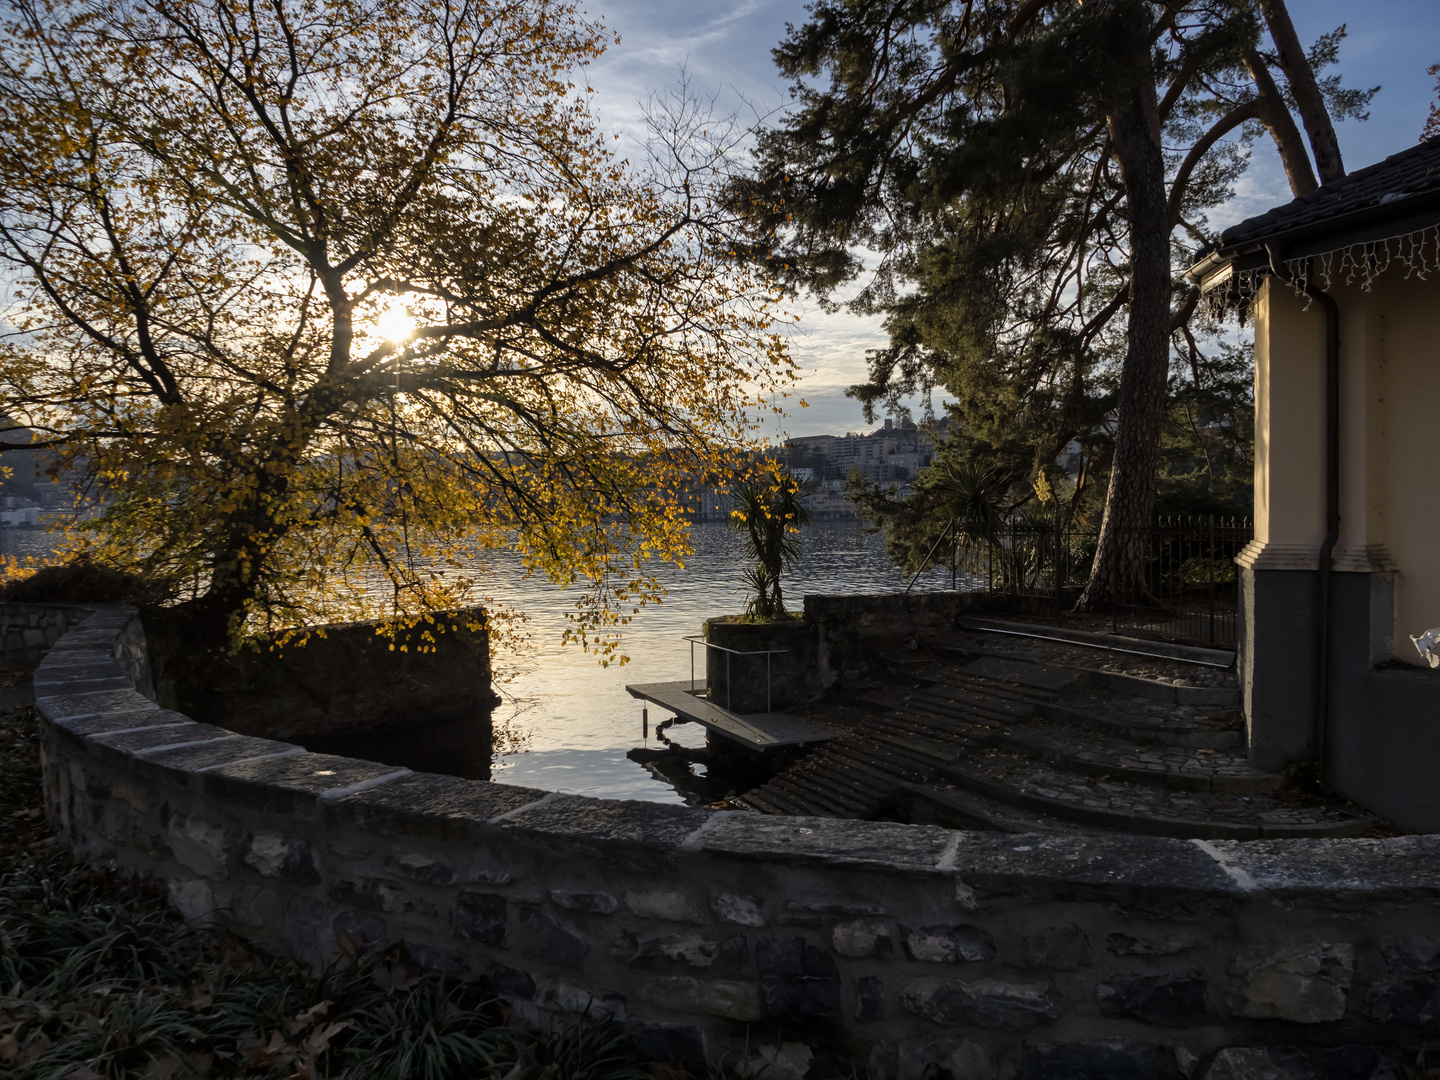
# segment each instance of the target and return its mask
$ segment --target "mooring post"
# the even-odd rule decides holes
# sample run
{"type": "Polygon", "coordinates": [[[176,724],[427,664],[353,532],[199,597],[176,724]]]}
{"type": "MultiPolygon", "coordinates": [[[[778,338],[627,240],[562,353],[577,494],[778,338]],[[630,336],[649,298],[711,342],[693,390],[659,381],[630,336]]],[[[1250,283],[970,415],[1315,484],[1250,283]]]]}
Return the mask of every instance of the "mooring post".
{"type": "Polygon", "coordinates": [[[648,706],[642,705],[642,739],[648,739],[648,706]]]}

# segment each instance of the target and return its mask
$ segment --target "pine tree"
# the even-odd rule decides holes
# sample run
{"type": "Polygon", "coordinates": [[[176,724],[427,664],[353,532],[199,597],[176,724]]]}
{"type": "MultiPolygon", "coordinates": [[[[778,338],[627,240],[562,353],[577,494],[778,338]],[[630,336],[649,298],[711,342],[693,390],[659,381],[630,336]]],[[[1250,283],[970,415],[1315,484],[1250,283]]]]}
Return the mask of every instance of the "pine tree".
{"type": "Polygon", "coordinates": [[[1176,281],[1193,245],[1214,239],[1204,211],[1227,199],[1257,136],[1269,132],[1297,195],[1317,186],[1311,154],[1324,181],[1344,173],[1329,113],[1360,116],[1370,96],[1314,75],[1334,60],[1343,27],[1304,53],[1281,0],[1062,3],[1057,0],[823,0],[774,52],[780,70],[794,79],[796,106],[778,126],[761,134],[757,175],[739,194],[772,231],[771,268],[824,296],[865,275],[851,309],[885,316],[891,343],[871,356],[869,381],[851,391],[869,409],[939,385],[956,398],[969,452],[1011,480],[1052,460],[1071,439],[1095,433],[1109,413],[1117,419],[1100,546],[1082,606],[1096,609],[1139,587],[1142,531],[1152,511],[1173,339],[1193,348],[1198,293],[1176,281]]]}

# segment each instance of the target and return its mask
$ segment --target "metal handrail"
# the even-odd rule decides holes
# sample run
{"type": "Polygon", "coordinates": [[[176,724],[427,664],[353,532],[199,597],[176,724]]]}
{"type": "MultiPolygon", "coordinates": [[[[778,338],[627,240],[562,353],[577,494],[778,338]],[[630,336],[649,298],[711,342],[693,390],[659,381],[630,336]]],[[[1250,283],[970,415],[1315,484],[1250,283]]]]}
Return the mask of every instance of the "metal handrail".
{"type": "Polygon", "coordinates": [[[683,636],[682,639],[691,643],[690,655],[691,663],[691,692],[695,693],[694,644],[698,642],[709,648],[714,648],[726,653],[727,685],[727,701],[726,710],[730,711],[733,698],[730,659],[730,655],[767,655],[767,713],[771,712],[771,655],[789,653],[789,649],[753,650],[738,650],[716,644],[701,636],[683,636]]]}

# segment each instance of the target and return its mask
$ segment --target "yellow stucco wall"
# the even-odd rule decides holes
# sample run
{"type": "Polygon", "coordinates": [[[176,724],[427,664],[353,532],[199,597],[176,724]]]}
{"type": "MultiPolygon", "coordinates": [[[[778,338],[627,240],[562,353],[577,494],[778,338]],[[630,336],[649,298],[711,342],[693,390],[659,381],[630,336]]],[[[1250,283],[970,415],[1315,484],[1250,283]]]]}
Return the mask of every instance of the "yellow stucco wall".
{"type": "MultiPolygon", "coordinates": [[[[1334,564],[1337,570],[1396,570],[1394,655],[1413,664],[1422,662],[1408,638],[1440,623],[1440,277],[1423,281],[1394,268],[1373,280],[1370,290],[1337,283],[1331,292],[1339,305],[1341,344],[1341,533],[1334,564]]],[[[1273,281],[1265,283],[1255,305],[1256,383],[1256,566],[1277,569],[1314,569],[1324,534],[1324,310],[1273,281]]]]}

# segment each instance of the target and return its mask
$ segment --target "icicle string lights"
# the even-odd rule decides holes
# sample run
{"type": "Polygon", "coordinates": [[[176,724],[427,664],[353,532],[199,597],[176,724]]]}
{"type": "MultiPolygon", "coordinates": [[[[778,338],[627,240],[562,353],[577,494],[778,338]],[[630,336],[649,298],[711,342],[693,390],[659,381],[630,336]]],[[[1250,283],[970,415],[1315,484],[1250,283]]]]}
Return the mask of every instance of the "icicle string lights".
{"type": "MultiPolygon", "coordinates": [[[[1315,256],[1284,260],[1295,294],[1305,298],[1307,310],[1312,299],[1304,292],[1311,279],[1323,290],[1329,292],[1337,283],[1352,287],[1358,281],[1362,291],[1369,292],[1375,279],[1397,264],[1405,268],[1405,279],[1426,280],[1429,273],[1440,273],[1440,224],[1407,234],[1327,252],[1315,256]]],[[[1209,292],[1206,299],[1212,313],[1219,318],[1231,311],[1238,313],[1242,320],[1269,269],[1264,266],[1237,272],[1230,282],[1209,292]]]]}

